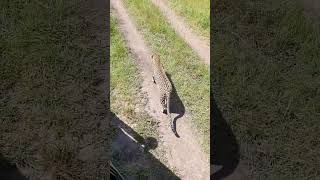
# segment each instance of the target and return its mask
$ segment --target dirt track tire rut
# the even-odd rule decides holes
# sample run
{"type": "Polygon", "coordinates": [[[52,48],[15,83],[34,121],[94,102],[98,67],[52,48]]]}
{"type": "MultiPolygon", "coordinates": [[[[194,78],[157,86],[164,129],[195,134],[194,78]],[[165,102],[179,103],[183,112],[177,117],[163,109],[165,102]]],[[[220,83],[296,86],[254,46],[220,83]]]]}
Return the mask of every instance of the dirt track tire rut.
{"type": "Polygon", "coordinates": [[[198,55],[206,64],[210,65],[210,49],[209,42],[206,41],[204,37],[198,35],[184,22],[183,18],[178,16],[175,12],[168,7],[166,1],[164,0],[151,0],[153,4],[159,8],[166,19],[177,33],[181,36],[184,40],[198,55]]]}

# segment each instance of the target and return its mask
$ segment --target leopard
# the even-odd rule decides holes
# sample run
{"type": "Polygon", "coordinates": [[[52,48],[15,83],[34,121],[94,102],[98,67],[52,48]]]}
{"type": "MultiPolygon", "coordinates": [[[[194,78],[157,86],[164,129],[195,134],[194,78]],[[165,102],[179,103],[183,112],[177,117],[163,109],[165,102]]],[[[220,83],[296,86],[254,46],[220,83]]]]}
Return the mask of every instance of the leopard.
{"type": "Polygon", "coordinates": [[[155,53],[151,55],[153,70],[152,80],[154,84],[156,84],[159,90],[160,94],[160,101],[162,108],[162,113],[166,114],[167,116],[170,121],[170,125],[171,129],[176,137],[179,137],[178,133],[177,133],[175,125],[171,116],[170,107],[170,100],[173,88],[172,89],[172,84],[167,76],[162,63],[161,62],[160,57],[159,55],[155,53]]]}

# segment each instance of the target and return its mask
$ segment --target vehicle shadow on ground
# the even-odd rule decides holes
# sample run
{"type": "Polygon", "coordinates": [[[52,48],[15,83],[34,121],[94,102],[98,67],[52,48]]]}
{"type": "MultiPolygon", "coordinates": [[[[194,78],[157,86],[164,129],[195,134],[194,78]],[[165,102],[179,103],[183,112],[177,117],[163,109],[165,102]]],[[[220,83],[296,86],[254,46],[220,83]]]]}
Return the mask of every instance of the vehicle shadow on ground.
{"type": "MultiPolygon", "coordinates": [[[[173,124],[174,122],[174,124],[176,128],[176,123],[178,119],[184,116],[185,112],[185,107],[181,100],[171,79],[171,75],[168,73],[166,73],[167,76],[172,85],[172,91],[170,100],[171,104],[170,108],[170,112],[178,114],[178,116],[174,117],[173,124]]],[[[177,128],[176,130],[179,135],[177,128]]]]}
{"type": "Polygon", "coordinates": [[[0,154],[0,179],[3,180],[27,180],[27,178],[23,176],[21,172],[19,170],[15,165],[10,163],[7,159],[4,158],[2,154],[0,154]]]}
{"type": "Polygon", "coordinates": [[[126,180],[145,179],[151,179],[160,180],[164,179],[173,180],[178,180],[179,178],[169,169],[150,153],[149,150],[157,148],[158,142],[155,138],[149,137],[145,139],[136,132],[130,127],[121,120],[113,113],[111,111],[111,122],[113,129],[116,133],[112,140],[112,162],[125,177],[126,180]],[[131,139],[132,136],[135,140],[131,139]],[[146,147],[142,147],[143,144],[146,147]]]}
{"type": "Polygon", "coordinates": [[[239,146],[235,137],[230,127],[224,118],[216,103],[216,101],[211,94],[211,122],[212,124],[210,134],[211,134],[210,145],[210,157],[211,155],[210,162],[211,165],[218,165],[223,167],[215,173],[211,172],[211,178],[218,180],[222,179],[228,176],[234,172],[237,167],[239,163],[240,155],[239,150],[239,146]]]}

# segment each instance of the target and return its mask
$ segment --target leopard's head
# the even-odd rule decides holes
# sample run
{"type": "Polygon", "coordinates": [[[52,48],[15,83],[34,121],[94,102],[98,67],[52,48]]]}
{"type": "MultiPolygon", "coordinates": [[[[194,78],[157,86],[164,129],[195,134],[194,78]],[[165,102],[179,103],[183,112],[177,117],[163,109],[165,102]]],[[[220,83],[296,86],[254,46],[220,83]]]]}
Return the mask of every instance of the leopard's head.
{"type": "Polygon", "coordinates": [[[152,62],[157,64],[160,63],[160,56],[156,54],[152,54],[151,56],[152,62]]]}

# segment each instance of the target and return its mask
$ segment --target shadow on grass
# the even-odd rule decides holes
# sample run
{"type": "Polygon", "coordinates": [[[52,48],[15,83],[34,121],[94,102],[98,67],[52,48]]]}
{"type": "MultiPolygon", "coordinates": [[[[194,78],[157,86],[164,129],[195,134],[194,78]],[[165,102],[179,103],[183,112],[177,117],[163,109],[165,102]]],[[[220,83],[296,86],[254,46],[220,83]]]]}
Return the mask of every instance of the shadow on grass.
{"type": "Polygon", "coordinates": [[[113,113],[111,113],[112,124],[115,128],[115,135],[112,141],[112,159],[113,163],[124,176],[126,180],[143,179],[159,179],[178,180],[179,178],[169,169],[150,153],[149,150],[157,148],[158,144],[157,140],[153,137],[149,137],[145,139],[136,132],[130,127],[121,120],[113,113]],[[142,147],[143,144],[146,147],[142,147]]]}
{"type": "Polygon", "coordinates": [[[27,178],[22,175],[22,174],[14,164],[12,164],[0,154],[0,179],[3,180],[27,180],[27,178]]]}
{"type": "Polygon", "coordinates": [[[210,140],[211,148],[210,156],[211,154],[210,163],[212,165],[219,165],[223,167],[216,172],[211,175],[215,180],[219,180],[232,174],[238,166],[240,157],[239,146],[235,137],[230,127],[227,123],[218,107],[214,98],[211,98],[211,118],[212,125],[210,133],[211,138],[210,140]]]}
{"type": "Polygon", "coordinates": [[[185,107],[181,100],[171,79],[171,75],[167,73],[166,74],[167,76],[172,85],[172,92],[170,102],[171,102],[170,111],[171,113],[175,113],[179,115],[174,118],[173,122],[176,128],[176,123],[179,118],[183,117],[183,116],[185,113],[185,107]]]}

